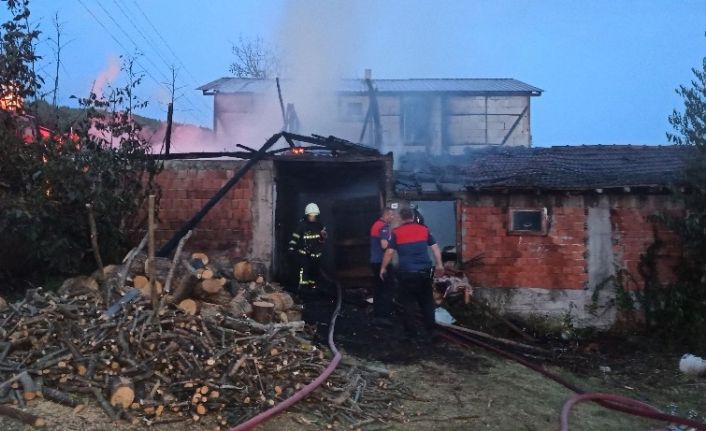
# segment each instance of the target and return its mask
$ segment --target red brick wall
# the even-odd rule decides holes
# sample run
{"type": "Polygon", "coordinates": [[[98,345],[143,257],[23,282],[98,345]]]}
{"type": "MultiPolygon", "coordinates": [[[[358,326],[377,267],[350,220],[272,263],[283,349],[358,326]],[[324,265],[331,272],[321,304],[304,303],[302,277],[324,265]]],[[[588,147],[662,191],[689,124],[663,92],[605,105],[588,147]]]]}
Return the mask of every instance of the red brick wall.
{"type": "MultiPolygon", "coordinates": [[[[162,190],[157,235],[158,243],[163,244],[211,198],[232,176],[241,163],[237,161],[169,161],[157,180],[162,190]]],[[[209,251],[233,249],[239,248],[241,253],[247,253],[251,245],[252,237],[252,226],[251,203],[253,188],[253,173],[249,173],[234,186],[210,211],[193,232],[193,236],[189,241],[189,249],[209,251]]]]}
{"type": "Polygon", "coordinates": [[[678,207],[666,197],[658,196],[649,196],[644,198],[624,197],[612,206],[611,211],[612,236],[616,265],[626,271],[631,276],[625,278],[628,288],[639,288],[644,284],[644,280],[639,270],[640,257],[654,241],[656,235],[663,242],[664,246],[657,249],[657,267],[659,280],[664,284],[674,281],[675,277],[673,269],[679,260],[680,249],[677,237],[661,223],[656,223],[650,219],[653,215],[665,212],[675,213],[679,211],[678,207]]]}
{"type": "Polygon", "coordinates": [[[508,235],[507,230],[508,216],[507,209],[496,206],[489,206],[485,203],[473,204],[465,203],[462,208],[462,232],[463,240],[462,249],[464,261],[478,254],[483,254],[483,267],[471,270],[469,276],[473,284],[484,287],[522,287],[582,289],[587,280],[586,265],[584,257],[586,240],[585,225],[586,214],[583,207],[558,207],[549,209],[550,222],[547,236],[525,235],[508,235]]]}
{"type": "MultiPolygon", "coordinates": [[[[546,206],[549,214],[549,227],[547,236],[523,235],[511,235],[507,233],[508,207],[512,207],[511,198],[486,197],[463,203],[461,215],[462,231],[462,252],[464,261],[483,253],[483,266],[469,270],[470,281],[478,286],[503,288],[512,287],[582,289],[588,281],[587,266],[587,204],[593,197],[588,196],[558,197],[546,198],[544,202],[520,206],[539,208],[546,206]]],[[[659,223],[655,225],[649,218],[655,214],[680,211],[678,206],[666,197],[658,195],[643,196],[621,194],[610,196],[610,216],[615,266],[629,273],[633,288],[643,286],[643,281],[638,270],[640,257],[654,241],[654,227],[664,246],[658,250],[657,265],[660,280],[664,283],[674,280],[674,267],[679,258],[680,246],[675,235],[659,223]]],[[[518,197],[526,202],[538,201],[536,197],[528,195],[518,197]]]]}

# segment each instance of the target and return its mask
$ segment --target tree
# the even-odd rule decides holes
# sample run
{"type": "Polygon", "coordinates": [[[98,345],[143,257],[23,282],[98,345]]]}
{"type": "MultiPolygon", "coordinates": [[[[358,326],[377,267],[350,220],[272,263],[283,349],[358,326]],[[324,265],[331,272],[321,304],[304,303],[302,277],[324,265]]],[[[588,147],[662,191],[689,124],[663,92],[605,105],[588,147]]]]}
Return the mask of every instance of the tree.
{"type": "MultiPolygon", "coordinates": [[[[91,271],[95,269],[86,220],[86,204],[92,204],[100,240],[101,254],[106,262],[117,262],[131,245],[142,223],[140,209],[146,196],[159,193],[152,180],[159,170],[150,155],[151,147],[140,135],[140,125],[134,118],[133,111],[147,105],[136,96],[143,74],[135,68],[135,60],[127,57],[123,64],[124,85],[110,88],[106,95],[91,94],[86,98],[78,100],[83,114],[68,124],[60,124],[49,134],[30,133],[40,124],[35,117],[25,115],[22,109],[0,111],[0,239],[0,289],[18,285],[19,280],[41,280],[50,275],[91,271]]],[[[8,21],[0,25],[0,88],[3,96],[11,95],[24,104],[27,98],[34,96],[42,78],[34,73],[33,62],[37,59],[33,47],[39,32],[28,25],[28,1],[4,0],[11,16],[8,21]]]]}
{"type": "Polygon", "coordinates": [[[230,72],[237,77],[242,78],[265,79],[272,78],[279,75],[281,64],[279,58],[274,49],[265,42],[262,38],[246,39],[241,35],[238,42],[232,44],[232,52],[235,56],[235,60],[230,66],[230,72]]]}
{"type": "Polygon", "coordinates": [[[683,202],[685,211],[680,215],[661,215],[660,220],[666,223],[678,236],[681,242],[683,253],[682,260],[677,269],[678,280],[672,288],[658,290],[658,304],[660,308],[660,322],[654,322],[666,329],[665,334],[670,339],[695,348],[703,349],[703,339],[706,334],[706,58],[703,58],[701,68],[692,68],[694,77],[689,86],[681,85],[676,91],[684,100],[684,111],[674,110],[668,119],[674,131],[667,134],[669,141],[677,145],[684,146],[687,154],[683,182],[674,187],[674,195],[683,202]]]}
{"type": "MultiPolygon", "coordinates": [[[[3,23],[0,27],[2,34],[0,42],[0,100],[8,100],[15,99],[22,101],[35,96],[43,81],[35,72],[34,67],[35,62],[41,58],[36,53],[34,47],[41,31],[31,27],[28,20],[30,15],[29,0],[3,0],[11,16],[9,20],[3,23]]],[[[23,109],[20,105],[17,109],[23,109]]]]}

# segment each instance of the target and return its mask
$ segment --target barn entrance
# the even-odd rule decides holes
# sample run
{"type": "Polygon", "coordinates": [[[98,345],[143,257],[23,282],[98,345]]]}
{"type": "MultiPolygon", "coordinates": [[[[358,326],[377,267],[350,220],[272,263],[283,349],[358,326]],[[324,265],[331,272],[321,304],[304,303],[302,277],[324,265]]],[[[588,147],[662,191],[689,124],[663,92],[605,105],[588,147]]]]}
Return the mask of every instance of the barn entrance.
{"type": "Polygon", "coordinates": [[[275,210],[275,248],[274,273],[277,280],[281,283],[290,285],[296,282],[297,267],[287,252],[288,244],[292,233],[303,216],[305,206],[310,202],[315,202],[321,210],[321,221],[326,227],[328,237],[322,258],[322,268],[342,283],[344,287],[368,287],[372,281],[369,266],[369,228],[379,215],[385,199],[385,161],[378,159],[373,161],[342,162],[338,161],[311,161],[287,160],[275,162],[276,205],[275,210]]]}

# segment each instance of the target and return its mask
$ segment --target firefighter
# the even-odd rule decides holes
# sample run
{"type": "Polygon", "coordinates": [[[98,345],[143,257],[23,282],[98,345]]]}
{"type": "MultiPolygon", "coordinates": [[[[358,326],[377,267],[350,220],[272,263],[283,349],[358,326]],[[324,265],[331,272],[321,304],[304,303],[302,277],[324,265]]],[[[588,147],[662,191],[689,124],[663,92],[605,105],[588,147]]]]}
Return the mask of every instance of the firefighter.
{"type": "Polygon", "coordinates": [[[299,223],[296,229],[292,234],[288,249],[291,254],[296,257],[298,264],[298,285],[299,291],[310,291],[316,288],[319,281],[319,267],[324,243],[327,237],[326,229],[319,221],[320,210],[316,203],[309,203],[305,209],[305,215],[299,223]]]}
{"type": "Polygon", "coordinates": [[[413,338],[417,335],[415,324],[416,304],[421,308],[423,323],[432,341],[436,336],[435,309],[432,284],[434,274],[438,276],[443,273],[443,266],[440,249],[434,238],[426,226],[414,222],[414,211],[407,207],[399,211],[402,224],[393,230],[389,246],[384,255],[379,274],[380,278],[384,280],[388,275],[386,269],[396,252],[399,258],[397,277],[399,288],[398,297],[403,309],[403,322],[405,331],[408,337],[413,338]],[[427,249],[431,248],[435,263],[434,270],[427,249]]]}
{"type": "Polygon", "coordinates": [[[391,239],[391,223],[394,217],[394,212],[390,207],[383,210],[379,219],[374,222],[370,229],[370,262],[373,275],[376,281],[373,299],[373,304],[375,323],[384,326],[389,326],[392,324],[391,320],[393,304],[394,277],[390,274],[383,280],[378,277],[384,253],[388,247],[391,239]]]}

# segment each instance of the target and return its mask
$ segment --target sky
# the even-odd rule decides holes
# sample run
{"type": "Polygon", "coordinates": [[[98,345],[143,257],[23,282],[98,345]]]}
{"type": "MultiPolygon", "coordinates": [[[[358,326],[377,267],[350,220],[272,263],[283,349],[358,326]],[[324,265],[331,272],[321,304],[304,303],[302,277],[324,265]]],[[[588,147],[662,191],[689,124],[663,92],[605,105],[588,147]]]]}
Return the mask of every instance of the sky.
{"type": "Polygon", "coordinates": [[[699,67],[706,54],[706,0],[593,0],[589,1],[539,0],[452,1],[392,0],[334,0],[324,1],[214,0],[202,1],[166,0],[31,0],[32,20],[44,32],[37,51],[44,57],[38,68],[50,85],[54,78],[53,19],[57,12],[62,26],[62,41],[69,42],[62,48],[59,93],[60,103],[75,107],[76,101],[69,96],[84,96],[104,83],[118,85],[121,77],[116,75],[121,55],[143,52],[137,65],[147,74],[139,94],[150,103],[142,114],[165,119],[170,65],[177,67],[176,121],[212,125],[212,99],[197,92],[196,87],[228,74],[233,41],[258,38],[319,68],[328,68],[345,77],[361,77],[368,67],[376,78],[516,78],[546,91],[532,100],[531,123],[534,146],[594,144],[667,144],[668,114],[684,105],[674,89],[692,80],[691,67],[699,67]]]}

